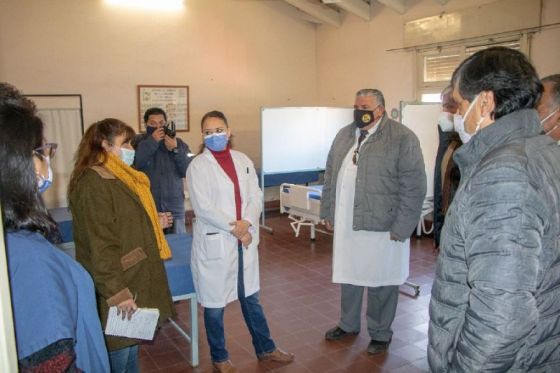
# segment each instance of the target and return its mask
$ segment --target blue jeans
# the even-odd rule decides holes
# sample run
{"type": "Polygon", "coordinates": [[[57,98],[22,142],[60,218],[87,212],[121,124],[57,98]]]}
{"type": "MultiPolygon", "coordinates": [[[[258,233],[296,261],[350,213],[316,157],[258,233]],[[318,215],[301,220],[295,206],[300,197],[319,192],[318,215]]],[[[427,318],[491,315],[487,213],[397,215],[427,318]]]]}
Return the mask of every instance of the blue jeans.
{"type": "Polygon", "coordinates": [[[183,234],[187,233],[185,224],[185,220],[184,218],[182,219],[174,219],[173,226],[171,229],[172,232],[170,233],[179,234],[183,234]]]}
{"type": "Polygon", "coordinates": [[[109,356],[111,369],[111,373],[139,373],[138,350],[138,345],[134,345],[129,347],[109,352],[109,356]]]}
{"type": "MultiPolygon", "coordinates": [[[[243,248],[239,243],[238,252],[238,298],[240,302],[243,316],[249,331],[252,337],[252,343],[258,357],[259,356],[274,351],[276,347],[271,337],[264,312],[259,302],[259,297],[258,292],[248,297],[245,297],[243,271],[243,248]]],[[[225,361],[229,359],[229,355],[226,349],[225,344],[224,323],[223,319],[224,313],[224,308],[204,308],[204,319],[208,343],[210,347],[211,357],[212,361],[217,363],[225,361]]]]}

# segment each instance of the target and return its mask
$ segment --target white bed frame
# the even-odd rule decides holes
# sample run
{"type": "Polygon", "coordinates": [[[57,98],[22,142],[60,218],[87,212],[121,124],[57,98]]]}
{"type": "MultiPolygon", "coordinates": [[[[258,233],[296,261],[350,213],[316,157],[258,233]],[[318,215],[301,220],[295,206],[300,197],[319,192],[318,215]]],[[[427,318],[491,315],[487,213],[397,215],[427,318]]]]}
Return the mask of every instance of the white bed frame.
{"type": "Polygon", "coordinates": [[[311,239],[314,240],[316,236],[316,225],[321,222],[320,213],[320,206],[321,200],[310,198],[311,193],[322,195],[321,189],[311,186],[305,186],[287,183],[280,184],[280,212],[289,214],[289,219],[293,221],[290,224],[294,232],[296,237],[298,237],[302,226],[309,226],[311,230],[311,239]]]}

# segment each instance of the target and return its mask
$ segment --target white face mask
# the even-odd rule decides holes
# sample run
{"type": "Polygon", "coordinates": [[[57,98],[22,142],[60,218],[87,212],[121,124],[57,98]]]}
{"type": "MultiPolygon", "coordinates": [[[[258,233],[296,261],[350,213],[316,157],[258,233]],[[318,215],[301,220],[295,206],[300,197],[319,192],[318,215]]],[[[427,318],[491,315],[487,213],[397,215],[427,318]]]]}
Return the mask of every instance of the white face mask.
{"type": "MultiPolygon", "coordinates": [[[[551,112],[544,118],[540,122],[543,127],[544,125],[544,123],[557,112],[559,111],[560,107],[557,107],[556,109],[551,112]]],[[[544,134],[548,135],[554,131],[560,124],[560,123],[556,125],[544,134]]]]}
{"type": "Polygon", "coordinates": [[[131,166],[133,163],[135,155],[135,151],[131,149],[123,148],[121,146],[120,151],[120,157],[123,162],[129,166],[131,166]]]}
{"type": "Polygon", "coordinates": [[[454,118],[454,131],[458,133],[461,140],[464,144],[468,142],[472,136],[469,134],[465,132],[463,119],[460,114],[455,114],[453,120],[454,118]]]}
{"type": "Polygon", "coordinates": [[[454,118],[454,124],[455,130],[459,135],[463,143],[467,143],[479,130],[482,122],[484,119],[482,116],[478,121],[475,130],[471,135],[466,130],[464,126],[466,119],[468,115],[471,111],[474,106],[480,95],[479,93],[471,103],[463,117],[459,114],[455,114],[453,120],[454,118]]]}
{"type": "Polygon", "coordinates": [[[438,124],[443,132],[446,132],[453,131],[454,127],[454,121],[453,114],[452,114],[448,112],[441,112],[438,118],[438,124]]]}

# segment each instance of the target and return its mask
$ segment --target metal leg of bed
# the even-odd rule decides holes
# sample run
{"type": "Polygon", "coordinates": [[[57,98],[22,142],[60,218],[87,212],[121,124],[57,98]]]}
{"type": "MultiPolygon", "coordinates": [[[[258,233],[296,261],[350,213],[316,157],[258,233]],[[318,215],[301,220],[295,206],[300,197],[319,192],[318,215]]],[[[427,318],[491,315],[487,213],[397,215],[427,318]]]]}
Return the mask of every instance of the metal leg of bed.
{"type": "Polygon", "coordinates": [[[316,238],[316,234],[315,225],[311,225],[310,230],[310,238],[311,240],[315,240],[316,238]]]}
{"type": "Polygon", "coordinates": [[[191,345],[191,366],[196,368],[199,364],[199,357],[198,324],[198,317],[197,300],[196,293],[189,293],[191,294],[181,295],[173,297],[174,302],[182,300],[188,300],[190,303],[191,335],[189,336],[175,321],[170,318],[169,321],[176,329],[191,345]]]}
{"type": "Polygon", "coordinates": [[[414,288],[415,296],[415,297],[419,296],[420,292],[420,286],[411,282],[407,281],[404,284],[404,285],[412,288],[413,290],[414,288]]]}

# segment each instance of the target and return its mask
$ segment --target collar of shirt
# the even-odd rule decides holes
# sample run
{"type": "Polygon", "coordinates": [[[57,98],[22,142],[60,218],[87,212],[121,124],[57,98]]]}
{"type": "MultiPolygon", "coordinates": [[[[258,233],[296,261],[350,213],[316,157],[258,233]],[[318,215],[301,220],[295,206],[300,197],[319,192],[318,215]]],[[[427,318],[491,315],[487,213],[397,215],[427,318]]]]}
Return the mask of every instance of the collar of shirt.
{"type": "MultiPolygon", "coordinates": [[[[368,131],[367,129],[367,134],[365,140],[364,138],[364,142],[368,137],[376,132],[379,127],[381,120],[378,120],[376,124],[371,128],[368,131]]],[[[357,128],[355,132],[356,142],[360,135],[361,129],[357,128]]]]}

